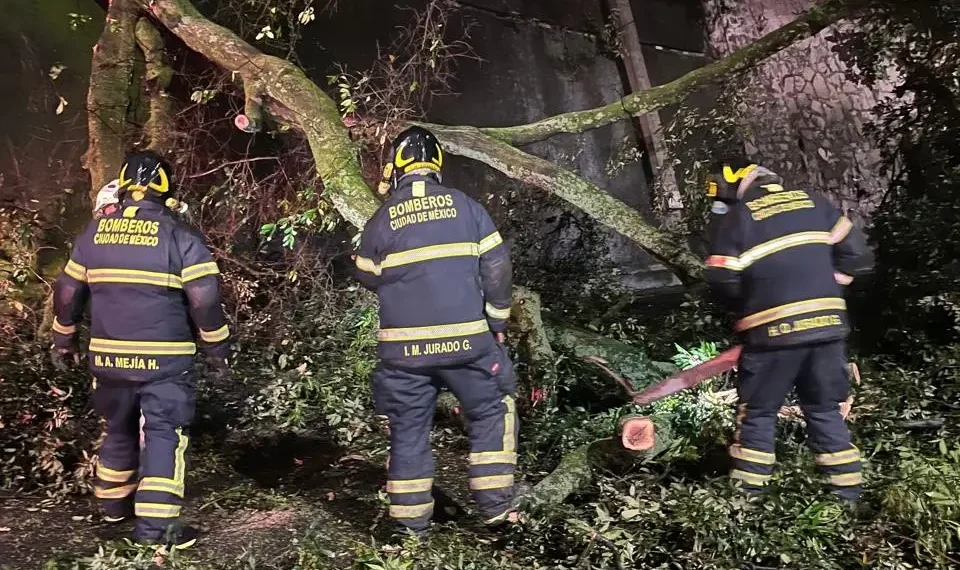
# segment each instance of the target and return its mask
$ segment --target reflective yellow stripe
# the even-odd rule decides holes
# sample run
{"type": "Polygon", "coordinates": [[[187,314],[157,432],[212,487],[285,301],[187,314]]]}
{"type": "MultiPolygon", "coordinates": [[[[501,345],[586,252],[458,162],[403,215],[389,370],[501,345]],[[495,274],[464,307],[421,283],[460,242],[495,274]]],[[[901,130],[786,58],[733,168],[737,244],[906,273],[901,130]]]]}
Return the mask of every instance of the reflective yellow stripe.
{"type": "Polygon", "coordinates": [[[516,451],[516,436],[515,438],[516,414],[515,403],[513,397],[509,396],[505,396],[502,401],[506,406],[506,411],[504,417],[504,433],[502,441],[502,450],[505,452],[512,452],[516,451]]]}
{"type": "Polygon", "coordinates": [[[491,490],[496,489],[509,488],[514,485],[514,474],[508,475],[498,475],[470,478],[468,487],[472,490],[491,490]]]}
{"type": "Polygon", "coordinates": [[[489,303],[485,303],[485,310],[486,314],[493,318],[498,319],[508,319],[511,314],[511,308],[502,309],[498,309],[498,308],[489,303]]]}
{"type": "Polygon", "coordinates": [[[135,470],[119,471],[108,468],[98,462],[96,469],[96,474],[99,479],[103,481],[120,483],[124,483],[130,480],[135,474],[135,470]]]}
{"type": "Polygon", "coordinates": [[[225,325],[220,328],[212,332],[208,332],[202,329],[199,330],[201,339],[207,342],[220,342],[227,339],[229,336],[229,330],[227,325],[225,325]]]}
{"type": "Polygon", "coordinates": [[[482,333],[489,330],[488,322],[484,319],[478,321],[419,327],[382,329],[378,333],[378,340],[383,341],[401,341],[428,340],[470,335],[482,333]]]}
{"type": "Polygon", "coordinates": [[[784,318],[811,312],[825,310],[846,310],[846,304],[843,298],[817,298],[778,306],[754,314],[744,318],[736,323],[736,328],[738,332],[784,318]]]}
{"type": "Polygon", "coordinates": [[[191,355],[196,353],[196,344],[191,342],[135,341],[123,341],[107,339],[92,338],[89,347],[89,352],[112,353],[136,353],[146,355],[191,355]]]}
{"type": "Polygon", "coordinates": [[[380,267],[384,269],[414,263],[442,258],[466,256],[471,257],[479,256],[479,249],[477,243],[459,242],[455,243],[441,244],[397,252],[387,255],[380,267]]]}
{"type": "Polygon", "coordinates": [[[175,275],[148,271],[107,268],[87,270],[88,282],[92,284],[97,283],[111,283],[144,284],[180,289],[182,286],[181,278],[175,275]]]}
{"type": "Polygon", "coordinates": [[[517,453],[504,451],[490,451],[486,452],[471,453],[469,456],[469,463],[476,466],[480,465],[501,464],[516,464],[517,460],[517,453]]]}
{"type": "Polygon", "coordinates": [[[98,486],[94,486],[94,495],[99,498],[106,499],[118,499],[127,497],[137,489],[137,483],[133,483],[131,484],[109,489],[105,489],[98,486]]]}
{"type": "Polygon", "coordinates": [[[76,331],[76,325],[71,325],[67,326],[61,324],[57,318],[55,317],[52,327],[54,331],[60,334],[69,335],[73,335],[76,331]]]}
{"type": "Polygon", "coordinates": [[[707,267],[723,268],[735,271],[740,271],[742,268],[739,260],[737,257],[716,255],[712,255],[707,258],[706,263],[707,267]]]}
{"type": "Polygon", "coordinates": [[[833,466],[853,463],[861,459],[859,448],[854,447],[840,452],[820,454],[815,455],[815,464],[822,466],[833,466]]]}
{"type": "Polygon", "coordinates": [[[858,471],[859,472],[840,474],[830,475],[828,478],[829,483],[836,486],[853,486],[862,484],[863,480],[862,473],[858,471]]]}
{"type": "Polygon", "coordinates": [[[176,432],[178,437],[178,446],[175,451],[174,464],[174,482],[178,484],[183,485],[185,481],[185,471],[186,467],[185,456],[185,452],[188,446],[189,438],[182,433],[182,428],[177,428],[176,432]]]}
{"type": "Polygon", "coordinates": [[[853,225],[851,221],[845,216],[841,216],[832,229],[829,235],[830,244],[836,244],[844,240],[852,229],[853,225]]]}
{"type": "Polygon", "coordinates": [[[135,503],[135,515],[138,517],[163,518],[176,518],[180,516],[181,508],[179,505],[171,505],[159,503],[135,503]]]}
{"type": "Polygon", "coordinates": [[[482,255],[488,252],[504,242],[498,231],[496,231],[484,238],[479,243],[479,254],[482,255]]]}
{"type": "Polygon", "coordinates": [[[378,276],[380,276],[382,272],[381,267],[373,262],[371,259],[359,256],[357,256],[355,260],[356,267],[361,270],[368,273],[372,273],[378,276]]]}
{"type": "Polygon", "coordinates": [[[389,514],[392,518],[399,519],[427,517],[431,515],[434,507],[434,500],[428,503],[415,505],[390,505],[389,510],[389,514]]]}
{"type": "Polygon", "coordinates": [[[735,469],[730,472],[730,478],[741,480],[753,485],[764,485],[773,477],[770,475],[763,475],[735,469]]]}
{"type": "Polygon", "coordinates": [[[145,477],[140,481],[137,491],[150,491],[170,493],[178,497],[183,498],[185,489],[183,484],[171,479],[156,477],[145,477]]]}
{"type": "Polygon", "coordinates": [[[387,480],[387,493],[407,493],[430,492],[432,488],[433,478],[423,478],[425,479],[405,480],[387,480]]]}
{"type": "Polygon", "coordinates": [[[64,272],[71,277],[79,281],[86,282],[87,269],[83,266],[70,259],[67,263],[64,269],[64,272]]]}
{"type": "Polygon", "coordinates": [[[216,275],[220,273],[217,264],[214,262],[206,262],[186,267],[181,272],[182,283],[186,283],[190,281],[195,280],[208,275],[216,275]]]}
{"type": "Polygon", "coordinates": [[[830,235],[826,232],[822,232],[815,231],[811,232],[801,232],[790,234],[764,242],[748,250],[739,256],[739,260],[741,267],[745,269],[758,260],[769,255],[797,246],[812,244],[820,244],[829,245],[830,235]]]}
{"type": "Polygon", "coordinates": [[[730,445],[729,452],[730,457],[758,464],[767,465],[773,465],[775,462],[775,454],[746,448],[738,444],[730,445]]]}

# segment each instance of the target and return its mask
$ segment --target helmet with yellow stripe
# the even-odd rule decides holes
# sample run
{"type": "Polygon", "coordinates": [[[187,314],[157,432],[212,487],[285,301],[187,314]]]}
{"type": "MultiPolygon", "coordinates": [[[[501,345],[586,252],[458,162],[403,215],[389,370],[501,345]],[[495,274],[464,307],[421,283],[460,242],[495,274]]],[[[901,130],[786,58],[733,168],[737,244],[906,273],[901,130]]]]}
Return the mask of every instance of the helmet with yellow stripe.
{"type": "Polygon", "coordinates": [[[732,203],[737,201],[740,182],[759,166],[745,158],[732,158],[713,163],[708,171],[706,182],[706,194],[711,200],[732,203]]]}
{"type": "Polygon", "coordinates": [[[174,189],[172,170],[167,162],[157,153],[150,151],[138,151],[127,154],[119,175],[119,184],[121,189],[135,200],[141,200],[145,196],[152,195],[162,197],[166,197],[173,193],[174,189]]]}
{"type": "Polygon", "coordinates": [[[422,127],[412,126],[401,133],[395,138],[391,146],[392,161],[384,172],[385,178],[388,174],[394,187],[401,177],[411,174],[433,174],[439,181],[441,177],[441,171],[443,164],[443,154],[441,146],[436,136],[422,127]]]}

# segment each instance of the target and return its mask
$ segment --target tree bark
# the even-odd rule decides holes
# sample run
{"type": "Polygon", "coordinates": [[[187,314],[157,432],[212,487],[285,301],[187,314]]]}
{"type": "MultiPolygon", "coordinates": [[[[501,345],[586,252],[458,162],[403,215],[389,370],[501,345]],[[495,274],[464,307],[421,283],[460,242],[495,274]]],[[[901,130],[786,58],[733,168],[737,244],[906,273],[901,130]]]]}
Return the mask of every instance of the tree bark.
{"type": "Polygon", "coordinates": [[[840,20],[851,16],[868,4],[869,0],[824,0],[790,23],[719,60],[690,72],[674,81],[637,93],[630,94],[615,102],[603,107],[561,114],[528,124],[508,127],[482,128],[481,133],[512,145],[522,145],[543,140],[559,133],[578,133],[597,128],[637,115],[649,113],[679,102],[698,90],[718,82],[725,78],[748,69],[770,56],[801,40],[816,34],[840,20]]]}
{"type": "Polygon", "coordinates": [[[101,187],[118,175],[125,153],[125,135],[127,131],[127,115],[130,104],[130,91],[133,74],[136,49],[137,0],[113,0],[109,6],[103,31],[94,49],[87,102],[89,141],[89,146],[83,158],[84,166],[90,173],[91,181],[90,197],[93,202],[101,187]]]}
{"type": "Polygon", "coordinates": [[[159,32],[147,19],[141,18],[136,25],[136,40],[146,60],[146,75],[144,79],[149,102],[149,117],[144,127],[143,137],[148,148],[160,154],[165,154],[175,146],[175,134],[173,130],[173,107],[167,91],[174,74],[166,58],[163,38],[159,32]]]}
{"type": "Polygon", "coordinates": [[[448,152],[482,162],[512,178],[554,194],[574,205],[601,223],[629,238],[674,271],[683,282],[689,284],[702,279],[704,264],[687,246],[684,239],[654,227],[636,210],[604,191],[600,187],[549,161],[524,152],[506,143],[486,135],[477,127],[461,126],[454,127],[431,124],[420,124],[435,133],[448,152]]]}

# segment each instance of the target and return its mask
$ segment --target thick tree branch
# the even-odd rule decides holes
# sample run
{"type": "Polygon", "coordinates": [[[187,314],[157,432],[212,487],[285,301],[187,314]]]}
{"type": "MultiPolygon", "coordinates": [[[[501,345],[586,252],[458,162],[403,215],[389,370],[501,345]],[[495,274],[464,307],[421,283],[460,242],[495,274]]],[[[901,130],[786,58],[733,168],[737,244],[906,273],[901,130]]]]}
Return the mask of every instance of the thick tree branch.
{"type": "Polygon", "coordinates": [[[167,91],[174,74],[166,58],[163,39],[158,30],[146,19],[141,18],[136,25],[136,40],[146,60],[146,75],[144,79],[149,102],[149,117],[144,127],[144,137],[148,148],[162,154],[172,149],[175,143],[175,135],[171,128],[173,123],[172,110],[172,102],[168,95],[167,91]]]}
{"type": "Polygon", "coordinates": [[[480,161],[512,178],[554,194],[576,206],[598,221],[631,239],[677,273],[683,282],[689,283],[700,280],[704,269],[703,262],[690,251],[683,239],[669,234],[652,226],[641,213],[604,191],[596,185],[551,162],[524,152],[508,144],[484,134],[477,127],[453,127],[429,124],[422,124],[437,135],[444,147],[451,153],[480,161]]]}
{"type": "Polygon", "coordinates": [[[512,145],[522,145],[543,140],[560,133],[578,133],[608,125],[635,115],[643,115],[680,102],[693,93],[732,75],[749,69],[768,57],[803,39],[816,34],[840,20],[851,16],[868,4],[868,0],[824,0],[790,23],[766,35],[752,43],[719,60],[690,72],[674,81],[640,92],[628,95],[620,100],[602,107],[557,115],[529,124],[507,127],[482,128],[480,132],[512,145]]]}
{"type": "MultiPolygon", "coordinates": [[[[323,182],[327,195],[344,218],[360,229],[380,205],[361,176],[356,149],[341,121],[337,105],[296,66],[288,61],[262,53],[229,30],[208,20],[187,0],[136,0],[191,49],[200,53],[222,68],[235,74],[245,84],[245,93],[263,95],[262,102],[272,116],[289,123],[303,132],[309,142],[319,175],[323,182]]],[[[259,102],[248,101],[247,109],[259,108],[259,102]]]]}
{"type": "Polygon", "coordinates": [[[91,179],[91,202],[100,188],[117,175],[124,157],[126,122],[130,101],[130,86],[132,81],[136,46],[135,34],[138,8],[136,0],[113,0],[107,13],[103,32],[94,48],[87,102],[89,141],[89,146],[83,158],[84,167],[89,171],[91,179]]]}

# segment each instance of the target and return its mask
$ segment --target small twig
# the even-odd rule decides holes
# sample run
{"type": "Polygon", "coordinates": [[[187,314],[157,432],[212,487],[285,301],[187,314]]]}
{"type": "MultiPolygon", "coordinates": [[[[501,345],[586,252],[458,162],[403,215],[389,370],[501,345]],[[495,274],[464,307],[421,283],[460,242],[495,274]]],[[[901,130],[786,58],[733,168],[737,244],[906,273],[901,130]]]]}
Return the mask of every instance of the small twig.
{"type": "Polygon", "coordinates": [[[609,375],[624,389],[631,398],[637,395],[639,392],[635,390],[631,383],[612,370],[607,365],[607,361],[597,356],[584,357],[584,360],[592,363],[604,370],[609,375]]]}
{"type": "Polygon", "coordinates": [[[905,421],[900,423],[899,427],[906,429],[916,429],[939,428],[945,424],[945,420],[942,418],[931,418],[933,419],[905,421]]]}
{"type": "Polygon", "coordinates": [[[580,555],[575,565],[576,568],[580,568],[588,561],[588,557],[590,553],[591,553],[596,541],[595,535],[592,534],[588,543],[588,544],[580,555]]]}
{"type": "Polygon", "coordinates": [[[226,162],[210,170],[197,174],[187,176],[186,178],[191,179],[199,178],[216,172],[228,166],[267,160],[279,161],[279,157],[269,156],[271,157],[258,157],[226,162]]]}
{"type": "Polygon", "coordinates": [[[614,559],[614,563],[617,569],[618,570],[624,570],[619,551],[615,544],[610,540],[603,536],[598,531],[592,531],[591,540],[596,539],[612,550],[614,559]]]}

